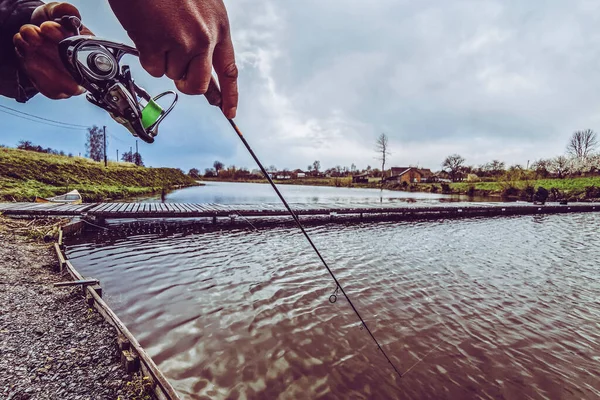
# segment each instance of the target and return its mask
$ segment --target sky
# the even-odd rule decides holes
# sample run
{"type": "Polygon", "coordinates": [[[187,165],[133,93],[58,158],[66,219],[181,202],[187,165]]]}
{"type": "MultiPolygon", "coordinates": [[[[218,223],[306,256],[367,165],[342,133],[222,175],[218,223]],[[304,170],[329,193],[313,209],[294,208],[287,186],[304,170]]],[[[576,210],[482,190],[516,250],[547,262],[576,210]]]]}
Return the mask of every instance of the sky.
{"type": "MultiPolygon", "coordinates": [[[[416,165],[438,171],[445,156],[458,153],[475,166],[497,159],[512,165],[563,154],[570,134],[577,129],[600,129],[600,4],[595,0],[532,0],[527,2],[512,0],[374,0],[369,2],[354,0],[226,0],[239,69],[240,102],[236,121],[264,164],[288,169],[303,168],[319,159],[323,168],[355,165],[359,168],[378,165],[374,142],[382,132],[391,140],[388,166],[416,165]]],[[[219,110],[209,105],[203,97],[182,95],[175,109],[164,121],[154,144],[138,143],[146,165],[205,169],[218,159],[228,165],[256,167],[219,110]]],[[[39,95],[24,105],[0,96],[0,104],[39,116],[76,124],[107,126],[110,159],[135,145],[135,139],[103,111],[87,102],[83,96],[65,100],[50,100],[39,95]]],[[[85,131],[59,128],[0,114],[0,144],[14,146],[22,139],[75,154],[84,153],[85,131]]],[[[105,1],[75,0],[85,22],[99,37],[132,44],[105,1]]],[[[158,79],[146,74],[134,57],[129,59],[136,82],[153,94],[175,87],[166,77],[158,79]]]]}

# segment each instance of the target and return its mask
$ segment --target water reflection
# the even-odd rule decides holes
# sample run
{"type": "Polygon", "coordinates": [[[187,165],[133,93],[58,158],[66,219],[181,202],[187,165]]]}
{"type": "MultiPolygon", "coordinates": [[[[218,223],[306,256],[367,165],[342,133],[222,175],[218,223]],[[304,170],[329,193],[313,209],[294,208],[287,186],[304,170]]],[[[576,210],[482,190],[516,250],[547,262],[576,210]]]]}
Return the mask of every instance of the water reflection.
{"type": "MultiPolygon", "coordinates": [[[[430,203],[436,203],[454,201],[502,201],[498,198],[470,198],[466,196],[451,196],[447,195],[417,192],[408,192],[373,189],[292,185],[278,185],[278,187],[289,203],[311,203],[315,204],[340,203],[377,203],[381,201],[385,203],[394,202],[410,203],[415,201],[430,203]]],[[[279,203],[279,200],[271,187],[267,184],[219,182],[205,182],[205,186],[193,187],[174,191],[166,195],[166,202],[183,203],[249,204],[264,203],[279,203]]],[[[160,195],[141,198],[145,201],[160,201],[160,195]]]]}

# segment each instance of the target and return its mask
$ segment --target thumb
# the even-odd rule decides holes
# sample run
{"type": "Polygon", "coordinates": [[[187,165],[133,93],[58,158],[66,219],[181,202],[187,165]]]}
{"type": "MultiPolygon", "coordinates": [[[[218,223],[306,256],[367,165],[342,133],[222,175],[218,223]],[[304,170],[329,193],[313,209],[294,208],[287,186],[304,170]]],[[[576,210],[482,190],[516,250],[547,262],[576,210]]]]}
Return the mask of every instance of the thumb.
{"type": "Polygon", "coordinates": [[[31,23],[35,25],[40,25],[46,21],[52,21],[56,19],[60,18],[64,16],[75,16],[81,19],[80,11],[73,5],[66,3],[52,2],[47,4],[37,7],[34,11],[31,18],[31,23]]]}

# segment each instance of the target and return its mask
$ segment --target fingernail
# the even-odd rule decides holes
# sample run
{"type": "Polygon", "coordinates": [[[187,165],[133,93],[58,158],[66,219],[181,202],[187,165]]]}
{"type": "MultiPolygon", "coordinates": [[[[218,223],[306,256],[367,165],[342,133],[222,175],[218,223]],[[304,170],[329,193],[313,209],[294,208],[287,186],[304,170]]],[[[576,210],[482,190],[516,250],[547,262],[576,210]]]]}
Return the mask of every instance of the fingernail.
{"type": "Polygon", "coordinates": [[[237,107],[233,107],[229,109],[228,110],[226,114],[227,114],[227,118],[231,119],[235,118],[237,109],[237,107]]]}

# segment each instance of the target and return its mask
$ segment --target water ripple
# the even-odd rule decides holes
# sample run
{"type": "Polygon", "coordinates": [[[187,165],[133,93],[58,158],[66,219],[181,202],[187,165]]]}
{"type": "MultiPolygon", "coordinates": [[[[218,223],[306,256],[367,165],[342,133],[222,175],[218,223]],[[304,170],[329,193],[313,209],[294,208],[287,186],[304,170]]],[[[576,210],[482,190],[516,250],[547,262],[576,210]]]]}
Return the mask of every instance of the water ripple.
{"type": "Polygon", "coordinates": [[[299,232],[290,228],[175,234],[150,234],[117,239],[106,233],[78,239],[69,245],[69,256],[82,274],[100,279],[109,303],[139,339],[184,398],[315,399],[390,399],[491,398],[575,399],[600,397],[600,289],[599,279],[600,241],[597,231],[600,215],[585,214],[349,225],[327,225],[309,228],[309,232],[365,319],[400,370],[405,371],[436,346],[440,346],[400,381],[383,359],[341,295],[334,305],[328,301],[336,286],[299,232]]]}

